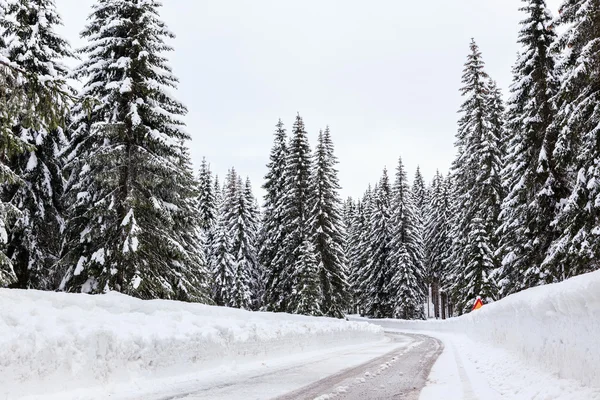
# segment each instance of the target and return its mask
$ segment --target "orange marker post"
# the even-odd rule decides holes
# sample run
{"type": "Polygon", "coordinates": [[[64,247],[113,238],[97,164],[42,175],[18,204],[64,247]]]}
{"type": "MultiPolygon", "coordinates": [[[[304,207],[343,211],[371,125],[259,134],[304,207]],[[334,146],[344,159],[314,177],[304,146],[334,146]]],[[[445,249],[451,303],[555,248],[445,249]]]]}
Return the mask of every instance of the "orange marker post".
{"type": "Polygon", "coordinates": [[[473,307],[472,311],[476,310],[482,307],[483,305],[483,303],[480,297],[478,297],[473,307]]]}

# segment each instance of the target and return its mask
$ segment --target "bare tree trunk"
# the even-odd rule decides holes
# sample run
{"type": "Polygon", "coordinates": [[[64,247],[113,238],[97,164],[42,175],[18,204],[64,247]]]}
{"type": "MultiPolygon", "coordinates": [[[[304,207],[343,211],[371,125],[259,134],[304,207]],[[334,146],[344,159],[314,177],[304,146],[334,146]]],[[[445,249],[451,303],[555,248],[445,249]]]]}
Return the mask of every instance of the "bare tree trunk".
{"type": "Polygon", "coordinates": [[[446,296],[444,292],[442,292],[440,298],[441,296],[441,317],[442,319],[446,319],[446,296]]]}
{"type": "Polygon", "coordinates": [[[437,320],[438,319],[440,318],[439,295],[439,282],[435,281],[434,281],[432,285],[432,295],[434,306],[434,316],[437,320]]]}

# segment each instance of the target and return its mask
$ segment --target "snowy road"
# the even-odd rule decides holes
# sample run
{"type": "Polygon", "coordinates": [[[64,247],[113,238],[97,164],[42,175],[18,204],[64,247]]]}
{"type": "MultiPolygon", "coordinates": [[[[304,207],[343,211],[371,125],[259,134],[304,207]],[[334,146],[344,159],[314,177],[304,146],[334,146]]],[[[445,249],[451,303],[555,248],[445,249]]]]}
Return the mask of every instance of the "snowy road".
{"type": "Polygon", "coordinates": [[[417,400],[421,391],[425,385],[431,368],[444,348],[439,340],[426,336],[420,335],[402,334],[411,337],[414,341],[410,346],[392,352],[357,367],[346,370],[284,396],[277,398],[277,400],[299,400],[328,399],[333,398],[342,400],[389,399],[417,400]]]}
{"type": "Polygon", "coordinates": [[[421,335],[390,333],[386,342],[361,346],[354,346],[330,352],[309,354],[300,358],[290,359],[250,366],[244,370],[214,375],[208,379],[185,382],[165,387],[158,393],[120,397],[129,400],[208,400],[297,399],[332,398],[332,394],[341,399],[378,399],[372,393],[379,393],[385,398],[417,399],[419,391],[424,385],[431,366],[441,351],[442,346],[438,340],[421,335]]]}

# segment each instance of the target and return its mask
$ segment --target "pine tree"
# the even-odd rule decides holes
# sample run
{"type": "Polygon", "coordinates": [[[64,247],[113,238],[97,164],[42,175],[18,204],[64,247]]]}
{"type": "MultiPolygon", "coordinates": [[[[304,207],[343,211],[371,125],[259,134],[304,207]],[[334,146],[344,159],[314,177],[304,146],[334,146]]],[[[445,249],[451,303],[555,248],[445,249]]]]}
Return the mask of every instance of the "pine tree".
{"type": "Polygon", "coordinates": [[[368,273],[367,266],[370,248],[370,244],[367,235],[370,230],[370,215],[369,211],[372,206],[372,193],[370,185],[362,200],[358,202],[354,218],[348,235],[349,249],[348,253],[350,277],[349,278],[351,291],[353,294],[356,311],[362,314],[365,314],[365,306],[368,302],[367,295],[367,281],[368,273]]]}
{"type": "Polygon", "coordinates": [[[447,261],[452,244],[451,231],[452,216],[451,203],[451,190],[449,180],[445,180],[438,170],[433,180],[430,193],[430,200],[427,210],[427,219],[425,225],[425,251],[434,308],[434,317],[438,319],[441,315],[440,311],[441,295],[440,291],[449,283],[449,267],[447,261]]]}
{"type": "Polygon", "coordinates": [[[212,278],[211,282],[212,284],[212,299],[216,305],[223,306],[231,306],[232,298],[231,290],[234,286],[236,270],[235,260],[232,251],[232,239],[230,235],[227,216],[227,206],[223,201],[220,208],[216,225],[215,224],[210,250],[210,267],[212,278]]]}
{"type": "Polygon", "coordinates": [[[267,166],[268,170],[263,187],[266,191],[265,196],[263,220],[259,240],[259,260],[265,271],[266,277],[264,299],[264,306],[268,311],[280,310],[279,306],[282,295],[282,289],[280,285],[281,269],[282,265],[273,263],[282,246],[282,232],[284,227],[282,223],[282,202],[284,197],[286,160],[288,155],[287,136],[283,123],[280,119],[276,126],[274,142],[270,157],[270,161],[267,166]]]}
{"type": "Polygon", "coordinates": [[[418,181],[412,192],[408,184],[406,173],[401,159],[399,159],[392,195],[390,220],[391,224],[392,236],[390,245],[391,249],[391,278],[387,291],[393,298],[395,309],[395,316],[405,319],[424,319],[423,305],[425,301],[425,278],[423,268],[423,243],[421,227],[421,218],[417,209],[416,200],[424,202],[424,183],[418,181]],[[415,195],[422,195],[421,199],[415,195]]]}
{"type": "MultiPolygon", "coordinates": [[[[66,143],[62,128],[55,126],[64,118],[56,114],[57,124],[32,124],[28,115],[22,115],[12,127],[13,134],[18,136],[30,149],[10,159],[11,168],[20,178],[21,184],[5,188],[4,196],[21,212],[8,232],[7,255],[11,258],[18,280],[13,286],[21,288],[36,288],[40,289],[55,288],[55,283],[49,269],[58,260],[60,249],[60,238],[64,224],[60,199],[63,192],[62,163],[59,153],[66,143]]],[[[64,58],[72,56],[68,43],[55,33],[55,28],[62,23],[52,0],[10,0],[6,6],[6,14],[1,23],[4,33],[8,38],[6,57],[25,76],[35,77],[35,81],[23,83],[23,91],[36,92],[40,82],[52,82],[57,90],[72,95],[73,91],[65,82],[69,70],[60,62],[64,58]]],[[[65,113],[70,104],[56,101],[55,105],[65,113]]]]}
{"type": "Polygon", "coordinates": [[[217,205],[214,190],[214,186],[211,169],[204,157],[203,157],[198,178],[198,182],[199,198],[198,196],[199,206],[198,210],[200,222],[200,226],[206,233],[210,232],[216,222],[217,214],[217,205]]]}
{"type": "Polygon", "coordinates": [[[250,179],[246,177],[243,193],[244,209],[249,211],[247,213],[248,218],[246,223],[248,228],[247,231],[253,262],[250,272],[251,281],[250,288],[252,296],[252,307],[255,311],[261,308],[265,289],[265,271],[258,259],[258,238],[260,230],[260,223],[261,215],[257,200],[254,195],[252,189],[252,185],[250,179]]]}
{"type": "Polygon", "coordinates": [[[319,280],[319,266],[315,255],[316,251],[311,241],[305,238],[300,247],[298,253],[298,258],[294,265],[292,281],[292,291],[289,297],[289,312],[299,314],[314,316],[318,316],[322,315],[322,311],[319,306],[322,302],[323,295],[321,291],[322,284],[319,280]]]}
{"type": "Polygon", "coordinates": [[[558,82],[555,76],[555,61],[550,49],[556,37],[552,27],[552,19],[544,0],[526,0],[526,5],[520,9],[528,15],[522,22],[519,42],[524,48],[513,70],[514,77],[507,112],[508,153],[503,178],[509,192],[502,205],[501,218],[501,243],[502,267],[500,271],[502,294],[507,295],[528,287],[554,281],[558,278],[547,271],[539,270],[552,242],[557,236],[556,227],[551,224],[556,214],[563,190],[559,186],[553,156],[557,130],[552,126],[555,113],[552,99],[558,88],[558,82]]]}
{"type": "Polygon", "coordinates": [[[394,314],[395,300],[390,292],[390,284],[393,274],[393,250],[392,245],[393,229],[391,219],[391,189],[386,169],[373,194],[371,205],[368,238],[369,247],[368,259],[364,269],[365,276],[361,278],[361,291],[363,295],[362,306],[368,316],[379,318],[391,318],[394,314]]]}
{"type": "Polygon", "coordinates": [[[338,318],[342,318],[350,300],[347,275],[347,262],[344,250],[345,238],[345,229],[343,225],[341,208],[342,204],[338,194],[340,188],[335,166],[337,162],[329,128],[319,134],[318,142],[313,159],[313,167],[310,191],[312,209],[310,211],[310,219],[308,223],[313,244],[316,251],[316,258],[319,268],[322,299],[320,310],[325,315],[338,318]]]}
{"type": "MultiPolygon", "coordinates": [[[[0,182],[5,186],[18,184],[22,183],[13,169],[10,160],[24,152],[27,148],[26,144],[12,130],[18,119],[17,114],[22,98],[14,95],[18,90],[18,72],[8,66],[12,64],[7,57],[7,50],[4,38],[4,32],[0,31],[0,78],[0,99],[2,103],[0,107],[0,134],[2,138],[0,142],[0,182]]],[[[9,197],[5,195],[4,187],[0,199],[0,287],[5,287],[16,282],[17,278],[10,258],[6,254],[6,245],[8,241],[8,228],[19,215],[19,210],[10,203],[9,197]]],[[[6,6],[4,0],[0,0],[0,20],[5,21],[4,13],[6,6]]]]}
{"type": "Polygon", "coordinates": [[[570,194],[555,221],[557,228],[561,235],[551,246],[541,271],[535,271],[538,279],[544,281],[558,281],[583,273],[598,269],[598,258],[600,254],[600,204],[597,199],[600,194],[600,168],[598,164],[600,157],[600,148],[598,144],[598,127],[600,123],[600,24],[600,0],[570,0],[563,2],[558,20],[558,26],[566,28],[557,41],[557,50],[564,52],[558,69],[562,72],[560,87],[557,96],[556,126],[559,132],[554,155],[560,175],[571,183],[570,194]]]}
{"type": "Polygon", "coordinates": [[[294,270],[301,255],[301,249],[305,241],[310,240],[309,214],[310,210],[310,189],[311,153],[306,132],[302,118],[298,115],[294,124],[292,135],[289,142],[284,174],[285,184],[281,201],[278,205],[281,213],[281,230],[280,235],[281,245],[269,271],[270,276],[268,281],[271,285],[266,288],[272,292],[267,292],[267,297],[270,301],[268,308],[275,311],[282,311],[295,312],[296,307],[290,303],[290,295],[295,286],[302,285],[293,279],[296,275],[294,270]]]}
{"type": "Polygon", "coordinates": [[[490,277],[499,264],[496,258],[498,217],[502,196],[502,186],[500,176],[502,161],[501,127],[495,125],[493,105],[495,94],[492,86],[491,97],[489,79],[484,70],[484,66],[478,46],[473,40],[470,46],[471,52],[466,63],[462,80],[464,85],[460,92],[466,99],[460,110],[461,115],[457,137],[458,155],[452,166],[456,184],[455,190],[458,195],[456,212],[453,224],[453,245],[451,253],[451,261],[455,280],[452,286],[452,294],[459,313],[468,312],[476,299],[471,294],[475,293],[486,301],[496,300],[497,295],[493,284],[485,285],[480,284],[490,277]],[[481,250],[487,253],[481,255],[481,250]]]}
{"type": "Polygon", "coordinates": [[[348,197],[344,203],[343,202],[342,214],[342,218],[344,225],[347,231],[351,227],[355,212],[356,208],[356,205],[352,197],[348,197]]]}
{"type": "Polygon", "coordinates": [[[95,99],[88,113],[80,104],[75,107],[75,128],[68,155],[69,180],[67,185],[66,202],[71,205],[67,237],[68,252],[63,260],[66,270],[61,287],[66,290],[96,293],[114,290],[142,298],[182,298],[192,301],[207,301],[204,285],[206,270],[199,262],[201,249],[191,245],[199,224],[194,204],[198,194],[185,142],[191,138],[184,132],[181,118],[186,112],[186,108],[168,93],[178,83],[163,54],[172,49],[164,41],[174,36],[158,18],[159,1],[99,0],[93,7],[89,23],[81,35],[90,42],[81,52],[88,58],[76,71],[76,77],[85,79],[83,95],[95,99]]]}
{"type": "Polygon", "coordinates": [[[256,251],[254,241],[254,236],[253,227],[251,223],[252,216],[251,205],[247,204],[243,184],[241,178],[237,176],[236,172],[232,169],[227,177],[226,196],[225,204],[227,205],[226,214],[228,229],[231,235],[232,240],[231,247],[231,254],[233,258],[235,271],[234,272],[233,285],[231,288],[231,302],[228,306],[239,308],[250,309],[252,300],[251,285],[251,274],[256,268],[256,251]]]}

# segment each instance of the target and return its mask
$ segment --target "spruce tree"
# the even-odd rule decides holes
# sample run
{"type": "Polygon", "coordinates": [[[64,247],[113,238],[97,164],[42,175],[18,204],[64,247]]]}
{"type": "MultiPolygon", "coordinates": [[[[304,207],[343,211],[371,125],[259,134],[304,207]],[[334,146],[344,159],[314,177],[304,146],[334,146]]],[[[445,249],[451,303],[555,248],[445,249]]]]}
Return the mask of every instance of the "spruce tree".
{"type": "Polygon", "coordinates": [[[448,181],[437,171],[433,180],[430,193],[430,200],[427,210],[427,217],[425,225],[425,251],[434,308],[434,317],[438,319],[441,315],[440,309],[441,303],[441,291],[449,282],[448,276],[449,270],[447,259],[452,246],[451,229],[452,218],[451,199],[451,189],[448,181]]]}
{"type": "Polygon", "coordinates": [[[470,52],[463,72],[461,93],[466,99],[460,109],[461,116],[457,137],[458,155],[452,166],[456,184],[455,190],[458,195],[452,235],[453,241],[451,257],[454,279],[452,286],[452,294],[459,313],[468,312],[476,299],[473,294],[480,296],[486,301],[493,301],[498,297],[493,283],[485,284],[499,264],[495,254],[497,247],[496,231],[498,227],[498,218],[502,195],[502,185],[500,175],[502,160],[501,126],[494,125],[501,121],[495,121],[492,105],[495,100],[494,91],[490,94],[489,78],[485,71],[479,48],[473,40],[470,46],[470,52]]]}
{"type": "Polygon", "coordinates": [[[258,242],[258,238],[260,230],[260,223],[261,215],[257,200],[253,193],[251,180],[247,177],[244,186],[243,195],[244,209],[247,210],[247,232],[249,247],[250,248],[253,262],[250,272],[250,289],[252,297],[252,309],[257,310],[261,307],[265,289],[265,272],[263,267],[260,263],[258,257],[259,246],[258,242]]]}
{"type": "Polygon", "coordinates": [[[198,211],[200,223],[200,227],[207,233],[209,233],[215,224],[217,216],[217,207],[214,189],[214,184],[210,167],[204,157],[202,161],[198,178],[198,188],[199,194],[198,198],[199,206],[198,211]]]}
{"type": "Polygon", "coordinates": [[[324,315],[338,318],[342,318],[350,300],[347,275],[347,262],[344,250],[345,238],[345,231],[342,218],[342,204],[338,194],[339,186],[336,167],[337,160],[334,154],[334,147],[328,127],[324,132],[320,132],[316,149],[314,153],[310,192],[310,201],[311,205],[309,225],[311,238],[316,252],[316,258],[319,268],[322,299],[320,310],[324,315]]]}
{"type": "Polygon", "coordinates": [[[304,242],[311,239],[309,220],[310,204],[311,152],[302,118],[298,115],[293,127],[293,132],[289,142],[284,174],[285,184],[281,200],[278,206],[280,210],[281,231],[280,236],[281,244],[269,271],[269,283],[267,297],[270,302],[268,306],[270,310],[296,312],[296,306],[290,303],[290,296],[295,287],[301,284],[296,280],[295,268],[301,255],[301,248],[307,251],[304,242]]]}
{"type": "Polygon", "coordinates": [[[287,136],[283,123],[280,119],[276,126],[274,141],[270,156],[270,161],[267,166],[268,170],[263,187],[266,193],[263,208],[264,212],[259,239],[259,260],[265,271],[264,308],[270,311],[280,310],[279,306],[282,294],[281,281],[282,265],[273,263],[282,246],[282,234],[284,227],[282,223],[282,205],[285,187],[285,176],[286,160],[288,155],[287,136]]]}
{"type": "Polygon", "coordinates": [[[347,231],[351,227],[355,212],[356,208],[356,205],[352,197],[348,197],[344,203],[343,202],[342,214],[342,218],[344,225],[347,231]]]}
{"type": "Polygon", "coordinates": [[[553,98],[558,88],[558,82],[555,76],[555,61],[550,49],[556,37],[552,27],[552,19],[544,0],[527,0],[521,9],[527,16],[521,23],[519,41],[523,49],[513,70],[513,83],[511,87],[511,96],[507,109],[508,153],[503,177],[508,193],[502,205],[500,238],[500,249],[502,257],[502,266],[499,274],[502,294],[507,295],[543,283],[550,283],[558,278],[551,273],[540,269],[552,242],[557,236],[556,226],[551,223],[556,215],[563,190],[557,177],[553,154],[556,141],[556,129],[553,125],[555,110],[553,98]]]}
{"type": "MultiPolygon", "coordinates": [[[[421,217],[417,208],[416,200],[424,202],[424,185],[422,181],[416,183],[422,187],[413,187],[413,192],[409,187],[405,170],[401,159],[399,159],[392,194],[390,220],[391,224],[392,236],[390,245],[391,249],[391,277],[387,291],[393,298],[395,308],[394,315],[404,319],[424,319],[423,305],[425,301],[425,294],[426,288],[423,267],[423,243],[421,227],[421,217]],[[415,197],[421,195],[422,198],[415,197]]],[[[421,175],[418,173],[417,178],[421,175]]]]}
{"type": "MultiPolygon", "coordinates": [[[[59,154],[66,143],[66,138],[58,124],[64,125],[63,115],[56,115],[57,120],[55,126],[44,124],[32,124],[27,114],[17,119],[12,127],[13,134],[21,138],[30,150],[10,159],[11,168],[20,178],[21,184],[4,188],[4,195],[21,212],[10,228],[8,233],[7,254],[11,259],[18,279],[12,286],[22,288],[51,289],[56,285],[55,278],[50,272],[51,267],[58,260],[61,243],[60,239],[64,225],[61,198],[63,191],[62,162],[59,154]]],[[[73,91],[65,82],[69,71],[62,63],[62,59],[72,56],[69,46],[65,40],[55,33],[56,27],[62,23],[52,0],[10,0],[6,6],[6,13],[1,22],[4,33],[8,38],[6,57],[25,76],[35,77],[34,81],[22,83],[22,90],[33,93],[38,91],[39,82],[52,82],[56,89],[72,96],[73,91]]],[[[54,102],[55,106],[65,111],[69,106],[68,102],[54,102]]]]}
{"type": "Polygon", "coordinates": [[[298,253],[298,257],[294,265],[292,281],[292,291],[288,301],[289,305],[288,311],[292,313],[314,316],[318,316],[323,315],[320,305],[322,302],[323,295],[321,291],[322,286],[319,277],[319,267],[314,246],[310,240],[305,239],[300,246],[298,253]]]}
{"type": "Polygon", "coordinates": [[[370,226],[369,222],[370,218],[370,210],[372,206],[372,192],[370,186],[362,198],[357,204],[354,218],[348,235],[349,249],[348,254],[350,279],[349,277],[351,291],[354,298],[354,304],[357,312],[365,314],[365,306],[368,302],[367,296],[367,280],[368,274],[367,265],[369,257],[370,245],[368,234],[370,230],[370,226]]]}
{"type": "Polygon", "coordinates": [[[598,126],[600,126],[600,73],[600,0],[571,0],[563,2],[557,24],[564,30],[557,42],[557,51],[563,51],[559,68],[562,73],[561,84],[556,97],[557,104],[556,125],[559,133],[554,154],[560,176],[569,180],[570,186],[570,194],[555,221],[560,237],[555,240],[550,249],[541,271],[535,271],[538,279],[544,281],[559,281],[583,273],[598,269],[600,252],[600,203],[598,199],[600,192],[600,169],[598,163],[600,156],[598,126]]]}
{"type": "Polygon", "coordinates": [[[234,286],[236,270],[235,258],[232,253],[232,239],[230,235],[227,213],[227,205],[222,201],[219,211],[217,220],[213,232],[209,250],[210,254],[209,258],[211,275],[211,288],[212,299],[216,305],[223,306],[230,306],[232,302],[232,296],[231,291],[234,286]]]}
{"type": "Polygon", "coordinates": [[[142,298],[174,298],[195,301],[208,301],[204,291],[206,267],[199,262],[201,249],[193,245],[199,224],[194,202],[198,194],[185,143],[190,138],[184,130],[181,118],[186,112],[185,107],[171,96],[170,91],[178,84],[163,54],[172,49],[164,41],[174,36],[159,18],[159,1],[99,0],[94,6],[87,26],[81,35],[89,44],[80,51],[87,59],[76,71],[75,76],[85,80],[83,95],[94,100],[90,111],[80,105],[75,107],[75,128],[68,155],[69,180],[67,185],[66,202],[70,205],[67,238],[68,253],[61,260],[66,269],[62,285],[65,290],[98,293],[114,290],[142,298]]]}
{"type": "Polygon", "coordinates": [[[243,184],[241,178],[237,176],[236,172],[232,169],[227,177],[226,196],[225,203],[227,207],[226,211],[227,225],[232,239],[231,248],[231,252],[234,262],[234,272],[233,285],[231,288],[231,307],[250,309],[252,301],[251,284],[251,275],[256,268],[256,251],[254,241],[254,235],[252,223],[252,217],[251,205],[247,204],[243,184]]]}
{"type": "Polygon", "coordinates": [[[373,193],[373,198],[371,202],[370,218],[368,236],[368,258],[364,270],[364,276],[360,278],[363,301],[361,305],[365,311],[366,315],[376,318],[390,318],[394,316],[395,301],[390,285],[393,275],[393,249],[392,245],[393,229],[391,218],[391,201],[392,193],[386,169],[373,193]]]}

